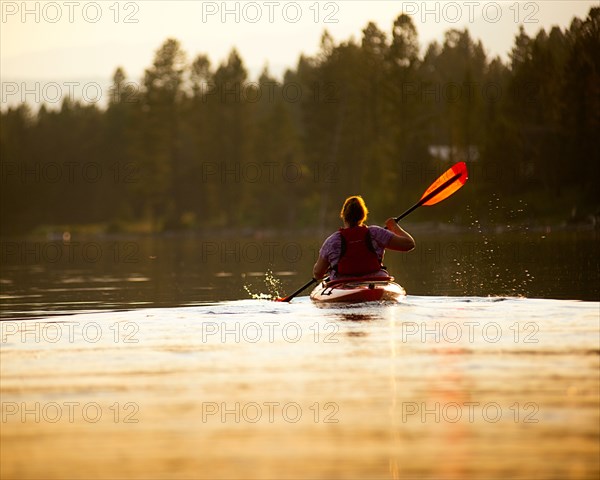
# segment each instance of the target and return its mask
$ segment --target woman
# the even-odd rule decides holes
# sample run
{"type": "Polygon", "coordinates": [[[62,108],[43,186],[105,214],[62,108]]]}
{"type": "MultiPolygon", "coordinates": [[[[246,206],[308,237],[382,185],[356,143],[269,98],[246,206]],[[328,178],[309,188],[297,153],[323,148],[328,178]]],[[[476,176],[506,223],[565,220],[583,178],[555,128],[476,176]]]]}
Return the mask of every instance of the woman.
{"type": "Polygon", "coordinates": [[[398,226],[393,218],[386,220],[386,229],[376,226],[365,226],[368,210],[361,196],[351,196],[346,199],[340,213],[344,226],[325,240],[319,252],[319,257],[313,268],[313,276],[316,280],[320,280],[329,272],[331,279],[347,276],[352,277],[367,275],[376,275],[387,276],[387,272],[383,268],[382,261],[385,249],[400,251],[411,251],[416,245],[411,235],[398,226]]]}

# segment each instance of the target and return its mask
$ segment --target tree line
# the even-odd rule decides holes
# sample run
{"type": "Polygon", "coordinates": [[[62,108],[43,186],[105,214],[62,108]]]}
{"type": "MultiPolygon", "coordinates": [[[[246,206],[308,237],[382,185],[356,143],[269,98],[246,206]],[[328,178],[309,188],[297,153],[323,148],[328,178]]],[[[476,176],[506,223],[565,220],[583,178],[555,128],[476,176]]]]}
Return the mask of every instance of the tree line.
{"type": "MultiPolygon", "coordinates": [[[[282,80],[273,79],[266,67],[256,82],[249,79],[243,60],[235,49],[216,67],[205,54],[189,60],[176,39],[165,40],[139,84],[129,81],[123,68],[116,69],[106,108],[66,98],[58,110],[42,105],[36,113],[26,103],[1,111],[0,137],[1,177],[0,209],[2,234],[25,233],[45,225],[101,224],[115,231],[142,222],[154,231],[182,229],[323,227],[331,225],[345,196],[361,193],[379,221],[413,204],[430,182],[457,160],[467,161],[471,179],[461,198],[482,221],[494,219],[493,203],[503,202],[502,221],[564,221],[598,214],[600,99],[600,8],[592,8],[585,19],[574,18],[568,29],[541,30],[532,38],[520,27],[507,62],[487,56],[482,42],[473,40],[467,30],[448,30],[442,43],[432,42],[421,56],[417,29],[408,15],[399,15],[388,33],[369,23],[362,32],[362,39],[336,43],[326,31],[315,57],[301,55],[295,68],[286,71],[282,80]]],[[[467,222],[463,209],[453,200],[413,219],[467,222]]]]}

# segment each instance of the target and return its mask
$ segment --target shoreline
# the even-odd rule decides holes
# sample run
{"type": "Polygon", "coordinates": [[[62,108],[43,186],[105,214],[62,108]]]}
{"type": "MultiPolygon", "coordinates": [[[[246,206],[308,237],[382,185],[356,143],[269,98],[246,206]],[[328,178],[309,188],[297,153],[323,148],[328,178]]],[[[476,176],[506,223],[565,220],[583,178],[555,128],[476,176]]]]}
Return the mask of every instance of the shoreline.
{"type": "MultiPolygon", "coordinates": [[[[62,240],[68,242],[74,234],[79,238],[83,238],[103,240],[113,240],[138,238],[244,238],[265,239],[281,237],[293,237],[310,238],[327,236],[338,227],[333,225],[329,228],[309,227],[299,228],[291,230],[282,228],[222,227],[199,229],[189,229],[154,231],[147,231],[134,229],[118,231],[110,231],[103,225],[58,225],[43,227],[37,231],[20,234],[11,233],[7,234],[0,233],[0,241],[20,240],[53,241],[62,240]]],[[[401,222],[402,226],[411,232],[422,235],[442,233],[447,234],[476,234],[497,235],[526,232],[535,233],[567,232],[600,234],[600,223],[588,222],[562,222],[558,224],[532,223],[519,223],[506,225],[477,223],[477,226],[451,223],[435,222],[401,222]]],[[[371,224],[377,226],[377,222],[371,224]]]]}

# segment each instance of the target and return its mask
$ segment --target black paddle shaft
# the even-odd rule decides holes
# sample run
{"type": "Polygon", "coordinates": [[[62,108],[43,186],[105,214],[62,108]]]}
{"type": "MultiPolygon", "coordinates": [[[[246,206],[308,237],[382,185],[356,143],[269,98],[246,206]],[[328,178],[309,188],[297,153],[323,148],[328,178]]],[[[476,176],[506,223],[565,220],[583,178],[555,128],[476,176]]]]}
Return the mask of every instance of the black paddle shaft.
{"type": "Polygon", "coordinates": [[[310,286],[312,284],[317,282],[317,280],[313,278],[310,282],[308,282],[303,286],[296,291],[289,295],[277,301],[284,302],[288,302],[290,301],[300,293],[310,286]]]}
{"type": "Polygon", "coordinates": [[[462,172],[458,173],[434,190],[406,211],[399,216],[394,219],[396,223],[397,222],[408,215],[417,208],[421,206],[434,197],[450,185],[461,177],[462,172]]]}

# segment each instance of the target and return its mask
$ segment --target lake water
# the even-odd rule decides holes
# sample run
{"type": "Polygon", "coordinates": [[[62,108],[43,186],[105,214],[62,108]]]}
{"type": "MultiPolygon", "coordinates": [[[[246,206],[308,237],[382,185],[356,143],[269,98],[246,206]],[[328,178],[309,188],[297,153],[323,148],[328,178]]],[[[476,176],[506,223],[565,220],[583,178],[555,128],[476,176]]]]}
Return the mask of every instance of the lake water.
{"type": "Polygon", "coordinates": [[[527,234],[473,235],[435,234],[419,241],[417,251],[405,255],[389,253],[385,262],[409,294],[398,303],[319,308],[303,296],[288,304],[251,299],[249,294],[288,293],[306,282],[320,241],[308,238],[205,239],[194,237],[89,240],[71,238],[70,247],[59,241],[3,243],[0,363],[1,386],[0,477],[5,478],[482,478],[597,478],[600,474],[600,357],[597,238],[594,233],[543,232],[527,234]],[[275,279],[264,279],[268,270],[275,279]]]}
{"type": "MultiPolygon", "coordinates": [[[[68,243],[59,238],[40,241],[15,239],[0,242],[0,258],[2,266],[0,277],[2,318],[45,316],[73,311],[194,305],[246,298],[250,298],[247,289],[252,293],[289,293],[309,281],[322,238],[306,237],[281,237],[209,238],[194,236],[153,237],[71,238],[68,243]],[[272,272],[277,282],[265,282],[266,272],[272,272]]],[[[385,264],[410,295],[484,296],[517,296],[531,298],[598,300],[600,293],[600,258],[598,251],[599,231],[575,232],[559,231],[455,234],[439,232],[421,232],[412,228],[417,241],[417,248],[408,254],[386,253],[385,264]]]]}

